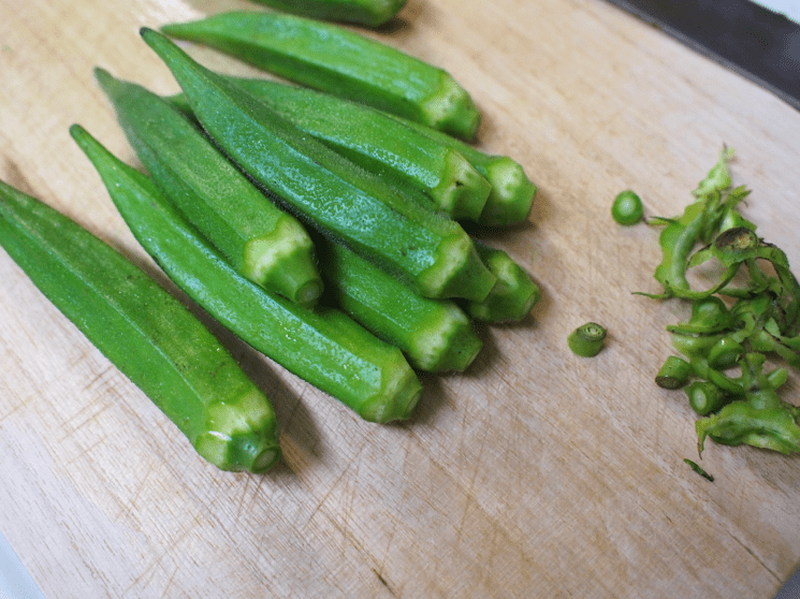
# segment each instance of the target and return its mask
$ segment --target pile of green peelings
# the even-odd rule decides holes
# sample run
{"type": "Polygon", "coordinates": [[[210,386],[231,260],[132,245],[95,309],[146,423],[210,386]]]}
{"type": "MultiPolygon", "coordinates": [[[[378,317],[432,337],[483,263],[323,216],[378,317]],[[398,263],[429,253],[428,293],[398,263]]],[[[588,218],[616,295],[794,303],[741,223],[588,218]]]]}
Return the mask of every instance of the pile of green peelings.
{"type": "Polygon", "coordinates": [[[693,193],[696,199],[676,218],[652,218],[648,224],[663,227],[659,238],[663,258],[653,274],[664,290],[659,294],[640,294],[657,299],[677,298],[691,302],[691,315],[687,320],[667,327],[675,348],[682,355],[668,357],[656,377],[657,385],[671,389],[683,388],[692,407],[700,417],[697,421],[698,452],[702,453],[707,438],[724,445],[748,445],[788,454],[800,452],[800,408],[780,398],[778,390],[787,381],[790,369],[800,370],[800,286],[792,273],[785,253],[757,235],[755,225],[744,218],[738,208],[750,192],[743,186],[733,187],[729,167],[734,150],[723,148],[719,160],[693,193]],[[690,283],[690,269],[702,265],[707,266],[714,279],[705,290],[690,283]]]}

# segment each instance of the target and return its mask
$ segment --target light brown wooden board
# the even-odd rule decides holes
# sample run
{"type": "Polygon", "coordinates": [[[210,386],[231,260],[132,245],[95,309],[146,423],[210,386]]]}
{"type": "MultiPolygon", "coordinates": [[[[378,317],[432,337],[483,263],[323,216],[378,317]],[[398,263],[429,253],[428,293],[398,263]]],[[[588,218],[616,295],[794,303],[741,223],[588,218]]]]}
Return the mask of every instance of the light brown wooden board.
{"type": "MultiPolygon", "coordinates": [[[[701,463],[717,480],[712,484],[691,471],[682,460],[696,457],[693,417],[681,393],[662,391],[653,384],[654,373],[671,350],[664,326],[687,314],[679,302],[658,303],[630,293],[658,290],[651,274],[660,257],[656,231],[643,226],[623,230],[608,216],[611,199],[625,187],[639,191],[650,215],[678,215],[725,142],[737,150],[733,179],[755,190],[744,209],[764,237],[787,250],[792,264],[800,266],[798,180],[800,114],[758,87],[601,0],[410,0],[395,25],[372,36],[447,69],[471,91],[483,111],[481,147],[517,158],[541,188],[528,225],[489,238],[520,261],[542,286],[544,298],[523,325],[483,328],[486,350],[466,376],[424,377],[426,392],[413,421],[396,427],[365,424],[343,407],[220,331],[226,342],[273,399],[282,425],[283,463],[265,476],[223,474],[200,460],[174,426],[43,298],[5,253],[0,253],[0,528],[47,597],[327,597],[769,598],[800,562],[800,461],[751,448],[708,446],[701,463]],[[564,342],[570,329],[591,318],[608,326],[607,350],[591,361],[572,356],[564,342]]],[[[261,10],[257,5],[225,0],[0,1],[0,148],[0,178],[52,204],[144,264],[150,264],[116,213],[93,169],[68,136],[68,125],[78,121],[123,159],[136,163],[91,72],[95,64],[163,93],[178,90],[169,73],[138,37],[137,29],[235,8],[261,10]]],[[[233,74],[256,72],[211,51],[190,46],[190,52],[207,65],[233,74]]],[[[787,400],[800,399],[797,375],[787,385],[787,400]]]]}

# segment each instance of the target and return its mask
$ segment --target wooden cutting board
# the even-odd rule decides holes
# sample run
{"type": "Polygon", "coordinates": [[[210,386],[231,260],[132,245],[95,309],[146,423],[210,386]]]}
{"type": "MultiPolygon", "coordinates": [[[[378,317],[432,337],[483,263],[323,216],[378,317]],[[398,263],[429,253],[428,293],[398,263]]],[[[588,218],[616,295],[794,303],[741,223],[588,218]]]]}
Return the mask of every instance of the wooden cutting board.
{"type": "MultiPolygon", "coordinates": [[[[709,445],[701,461],[713,484],[691,471],[682,459],[696,458],[693,418],[682,393],[659,390],[652,378],[671,348],[664,326],[686,315],[686,306],[632,295],[633,290],[658,291],[651,274],[660,257],[656,231],[645,226],[623,229],[612,223],[608,210],[615,193],[630,187],[643,195],[649,215],[678,215],[725,143],[737,149],[733,180],[755,190],[744,210],[766,239],[786,249],[793,266],[800,268],[798,181],[800,114],[763,90],[601,0],[410,0],[393,26],[368,34],[447,69],[471,91],[485,115],[479,138],[483,149],[516,157],[541,188],[528,225],[487,237],[522,263],[541,285],[544,298],[522,325],[481,328],[486,350],[466,375],[424,378],[425,395],[412,422],[390,426],[371,425],[220,330],[223,339],[275,402],[285,457],[267,476],[223,474],[199,459],[176,428],[51,306],[6,255],[0,251],[0,528],[46,595],[53,598],[225,597],[592,598],[770,598],[800,562],[800,460],[759,450],[709,445]],[[565,347],[567,332],[587,319],[605,323],[610,333],[607,349],[594,359],[576,358],[565,347]]],[[[137,29],[233,9],[261,10],[257,5],[229,0],[0,1],[0,142],[0,178],[64,211],[141,263],[151,264],[117,215],[96,174],[67,134],[69,125],[78,121],[123,159],[136,163],[91,73],[95,64],[164,94],[178,89],[165,68],[138,37],[137,29]]],[[[209,50],[191,47],[191,54],[213,68],[240,75],[256,72],[209,50]]],[[[785,397],[800,401],[800,379],[793,372],[785,397]]]]}

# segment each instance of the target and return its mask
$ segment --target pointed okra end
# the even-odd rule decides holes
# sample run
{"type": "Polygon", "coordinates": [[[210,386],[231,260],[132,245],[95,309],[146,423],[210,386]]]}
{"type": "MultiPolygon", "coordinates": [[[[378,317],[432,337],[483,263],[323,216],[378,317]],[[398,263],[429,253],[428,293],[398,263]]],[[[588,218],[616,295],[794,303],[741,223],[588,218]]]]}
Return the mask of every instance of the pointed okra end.
{"type": "Polygon", "coordinates": [[[430,95],[422,105],[420,118],[422,123],[430,127],[469,141],[475,138],[480,124],[481,116],[479,109],[467,91],[446,71],[440,70],[439,84],[435,92],[430,95]]]}
{"type": "Polygon", "coordinates": [[[274,229],[268,234],[251,240],[245,245],[243,265],[243,274],[258,284],[299,304],[308,307],[315,305],[323,292],[323,282],[316,263],[315,247],[306,229],[292,216],[287,214],[280,217],[274,229]]]}
{"type": "Polygon", "coordinates": [[[274,466],[280,458],[281,452],[278,441],[276,420],[271,406],[265,396],[259,390],[253,390],[234,401],[218,401],[211,404],[206,408],[206,430],[197,437],[194,444],[197,452],[209,462],[226,471],[247,471],[255,473],[262,473],[274,466]]]}
{"type": "Polygon", "coordinates": [[[480,224],[491,226],[508,226],[524,222],[529,216],[537,189],[536,185],[529,179],[521,165],[507,156],[497,156],[484,166],[484,172],[486,177],[492,185],[492,189],[486,202],[483,211],[478,220],[480,224]]]}
{"type": "Polygon", "coordinates": [[[460,153],[453,149],[449,149],[446,154],[443,171],[439,184],[430,191],[430,195],[437,207],[441,209],[452,218],[456,220],[464,220],[477,221],[481,214],[491,191],[492,187],[488,180],[475,169],[460,153]]]}

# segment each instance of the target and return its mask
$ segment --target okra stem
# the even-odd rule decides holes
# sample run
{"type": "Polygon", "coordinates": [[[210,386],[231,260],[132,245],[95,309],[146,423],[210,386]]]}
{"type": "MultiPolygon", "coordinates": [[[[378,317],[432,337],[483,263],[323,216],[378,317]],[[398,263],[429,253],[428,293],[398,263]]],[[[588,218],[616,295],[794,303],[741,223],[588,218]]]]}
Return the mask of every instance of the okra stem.
{"type": "Polygon", "coordinates": [[[70,219],[35,199],[0,181],[0,243],[40,290],[103,354],[165,413],[186,436],[201,456],[223,470],[266,471],[280,458],[276,418],[270,403],[213,335],[178,301],[135,265],[70,219]]]}
{"type": "Polygon", "coordinates": [[[402,277],[428,298],[462,297],[479,301],[486,297],[497,279],[482,263],[469,236],[458,224],[403,198],[395,189],[307,135],[267,106],[225,79],[198,64],[166,37],[145,28],[141,35],[170,68],[184,91],[197,118],[224,151],[258,182],[274,193],[328,237],[343,241],[352,249],[402,277]]]}
{"type": "Polygon", "coordinates": [[[467,139],[473,139],[479,126],[480,112],[467,91],[447,72],[389,46],[333,24],[277,12],[229,12],[215,15],[194,22],[169,24],[161,28],[163,33],[176,38],[205,44],[288,79],[307,86],[361,102],[467,139]]]}
{"type": "Polygon", "coordinates": [[[214,318],[246,342],[296,375],[342,402],[368,421],[379,422],[409,418],[421,394],[421,384],[399,350],[381,341],[340,311],[321,307],[311,310],[267,291],[241,276],[195,230],[172,206],[151,179],[120,161],[80,127],[73,125],[73,136],[98,170],[113,201],[136,238],[171,279],[214,318]]]}

